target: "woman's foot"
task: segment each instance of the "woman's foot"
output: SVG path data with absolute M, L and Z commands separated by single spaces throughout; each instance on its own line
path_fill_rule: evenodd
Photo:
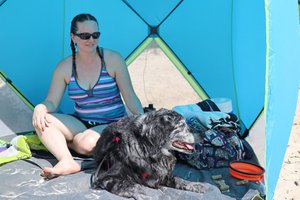
M 47 167 L 43 168 L 41 175 L 42 176 L 48 179 L 52 179 L 57 177 L 61 175 L 66 175 L 76 173 L 80 171 L 80 165 L 72 159 L 63 159 L 57 163 L 54 167 Z

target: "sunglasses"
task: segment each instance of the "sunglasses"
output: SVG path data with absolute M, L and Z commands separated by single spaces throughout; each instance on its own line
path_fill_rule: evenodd
M 91 36 L 92 37 L 94 38 L 92 39 L 98 39 L 100 36 L 100 32 L 93 32 L 95 33 L 90 34 L 92 33 L 75 33 L 74 35 L 78 36 L 80 39 L 85 40 L 89 40 Z

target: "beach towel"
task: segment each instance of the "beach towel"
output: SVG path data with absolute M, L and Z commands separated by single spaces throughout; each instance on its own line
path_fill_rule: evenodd
M 31 157 L 32 155 L 31 149 L 36 150 L 40 150 L 47 151 L 46 147 L 44 146 L 36 135 L 32 134 L 28 135 L 22 135 L 16 136 L 9 142 L 0 139 L 0 166 L 2 165 L 13 161 L 26 159 Z

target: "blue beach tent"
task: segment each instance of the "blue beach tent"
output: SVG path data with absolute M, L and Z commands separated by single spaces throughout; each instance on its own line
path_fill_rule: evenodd
M 34 106 L 45 98 L 54 68 L 58 61 L 70 54 L 70 42 L 69 35 L 71 18 L 80 13 L 91 13 L 99 20 L 101 35 L 100 46 L 111 48 L 119 51 L 129 64 L 153 41 L 161 48 L 202 99 L 218 97 L 229 97 L 233 102 L 234 111 L 238 115 L 247 129 L 251 128 L 259 116 L 263 114 L 266 125 L 266 178 L 268 199 L 272 199 L 282 163 L 290 133 L 296 105 L 300 71 L 299 16 L 298 18 L 297 0 L 280 1 L 262 0 L 245 1 L 223 0 L 178 0 L 168 1 L 154 0 L 150 1 L 142 0 L 138 1 L 118 0 L 45 0 L 41 1 L 35 0 L 20 1 L 12 0 L 1 0 L 0 5 L 0 42 L 1 46 L 0 63 L 0 69 Z M 65 97 L 59 110 L 63 112 L 69 112 L 71 107 Z

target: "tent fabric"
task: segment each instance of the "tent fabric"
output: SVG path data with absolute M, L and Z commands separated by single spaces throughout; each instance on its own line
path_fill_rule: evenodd
M 227 97 L 233 99 L 233 104 L 236 109 L 236 100 L 234 96 L 232 72 L 231 39 L 231 13 L 232 11 L 230 1 L 209 1 L 205 2 L 205 7 L 202 1 L 192 2 L 194 1 L 184 1 L 177 9 L 160 27 L 160 35 L 163 39 L 180 59 L 181 61 L 196 79 L 206 92 L 211 98 L 218 97 Z
M 90 1 L 83 4 L 81 0 L 69 1 L 45 1 L 43 5 L 33 0 L 20 3 L 14 3 L 8 0 L 1 8 L 0 17 L 4 19 L 3 26 L 9 27 L 0 33 L 1 41 L 7 48 L 8 55 L 0 63 L 8 76 L 13 80 L 15 84 L 34 105 L 43 100 L 47 93 L 54 67 L 59 59 L 70 54 L 69 28 L 72 17 L 80 12 L 88 12 L 94 14 L 99 21 L 101 34 L 100 45 L 119 50 L 125 59 L 149 36 L 149 25 L 154 26 L 159 25 L 159 37 L 165 41 L 179 59 L 195 78 L 210 98 L 221 97 L 227 97 L 233 100 L 234 109 L 249 129 L 263 108 L 264 80 L 265 75 L 260 66 L 265 64 L 265 58 L 257 57 L 256 49 L 265 49 L 264 34 L 259 34 L 264 27 L 256 28 L 249 27 L 241 33 L 246 32 L 257 35 L 255 43 L 250 43 L 254 46 L 248 50 L 247 46 L 241 45 L 239 41 L 235 44 L 234 32 L 242 23 L 243 15 L 236 16 L 242 20 L 232 20 L 242 5 L 235 6 L 232 1 L 193 1 L 187 0 L 168 3 L 158 0 L 155 7 L 153 2 L 145 1 L 132 3 L 126 0 L 126 4 L 116 0 L 107 1 Z M 234 52 L 245 52 L 256 59 L 251 59 L 252 66 L 233 63 L 243 59 L 247 56 L 234 56 Z M 20 28 L 24 31 L 23 37 L 16 37 L 15 45 L 10 45 L 10 41 L 4 39 L 6 35 L 16 34 Z M 257 14 L 250 17 L 255 21 L 265 21 L 262 17 L 263 4 L 259 10 L 251 2 L 253 10 Z M 65 95 L 60 110 L 64 112 L 71 112 L 72 105 Z M 29 57 L 22 52 L 30 52 L 34 55 L 38 55 L 42 52 L 50 52 L 47 56 Z M 257 80 L 250 85 L 247 80 L 251 79 L 249 70 Z M 11 15 L 10 10 L 17 10 L 22 8 L 18 15 Z M 239 78 L 247 75 L 250 77 L 241 79 L 246 84 L 241 84 Z M 21 18 L 32 23 L 25 24 L 18 20 Z M 244 101 L 247 97 L 254 93 L 251 101 Z M 20 55 L 20 60 L 13 59 L 11 55 Z M 13 47 L 18 44 L 23 44 L 19 50 Z M 28 78 L 26 83 L 23 77 L 27 72 Z M 25 67 L 19 67 L 21 59 Z M 41 75 L 38 71 L 42 69 L 45 75 Z M 37 30 L 36 23 L 42 24 Z M 31 85 L 35 85 L 35 93 L 32 89 Z M 141 12 L 136 14 L 132 11 Z M 28 40 L 23 38 L 33 38 Z M 243 97 L 243 101 L 238 99 Z M 247 68 L 251 69 L 244 72 Z M 34 30 L 32 34 L 30 30 Z
M 124 1 L 133 11 L 137 13 L 140 17 L 148 26 L 152 27 L 156 27 L 160 25 L 169 15 L 173 10 L 183 2 L 182 0 L 168 1 L 170 2 L 166 1 L 154 0 L 150 2 L 143 2 L 143 4 L 137 1 L 132 1 L 124 0 Z
M 197 1 L 188 0 L 174 1 L 129 1 L 105 0 L 101 1 L 65 0 L 45 0 L 41 2 L 37 0 L 19 1 L 0 1 L 0 14 L 1 22 L 0 43 L 5 52 L 1 51 L 0 68 L 13 82 L 16 87 L 35 105 L 43 100 L 47 93 L 53 71 L 58 61 L 64 57 L 70 54 L 69 28 L 71 19 L 78 13 L 87 12 L 93 14 L 99 21 L 101 34 L 100 45 L 118 50 L 126 58 L 130 57 L 148 37 L 157 37 L 165 42 L 174 55 L 184 66 L 188 74 L 192 75 L 200 86 L 210 98 L 221 97 L 232 98 L 234 109 L 246 126 L 250 128 L 264 108 L 266 127 L 266 162 L 268 194 L 268 198 L 272 199 L 290 132 L 296 104 L 299 81 L 298 75 L 300 70 L 299 65 L 299 21 L 297 5 L 297 0 L 285 1 L 255 0 L 251 1 L 215 0 L 207 1 L 203 0 Z M 59 111 L 69 112 L 72 106 L 65 97 Z M 158 35 L 150 35 L 149 26 L 159 26 Z M 290 101 L 283 105 L 284 98 Z
M 272 199 L 282 164 L 290 134 L 297 102 L 299 82 L 300 66 L 299 54 L 300 52 L 300 44 L 298 5 L 297 1 L 282 2 L 266 0 L 267 33 L 267 64 L 266 71 L 267 69 L 266 80 L 267 78 L 265 107 L 266 111 L 266 138 L 267 145 L 266 152 L 267 166 L 266 166 L 268 186 L 268 199 Z
M 263 110 L 263 102 L 265 90 L 264 86 L 265 84 L 265 75 L 266 71 L 264 67 L 266 64 L 266 58 L 265 54 L 266 50 L 266 37 L 265 32 L 266 28 L 264 4 L 264 1 L 253 1 L 249 2 L 243 1 L 238 1 L 233 3 L 232 26 L 232 44 L 233 74 L 235 81 L 235 94 L 238 101 L 238 110 L 236 110 L 247 127 L 249 127 L 257 117 L 259 113 Z M 253 109 L 254 112 L 248 112 Z
M 15 89 L 15 86 L 8 81 L 6 76 L 0 72 L 0 137 L 2 137 L 17 134 L 15 133 L 25 132 L 33 130 L 32 121 L 32 116 L 33 110 L 32 112 L 33 106 L 29 102 L 25 103 L 27 101 L 23 97 L 21 93 Z

